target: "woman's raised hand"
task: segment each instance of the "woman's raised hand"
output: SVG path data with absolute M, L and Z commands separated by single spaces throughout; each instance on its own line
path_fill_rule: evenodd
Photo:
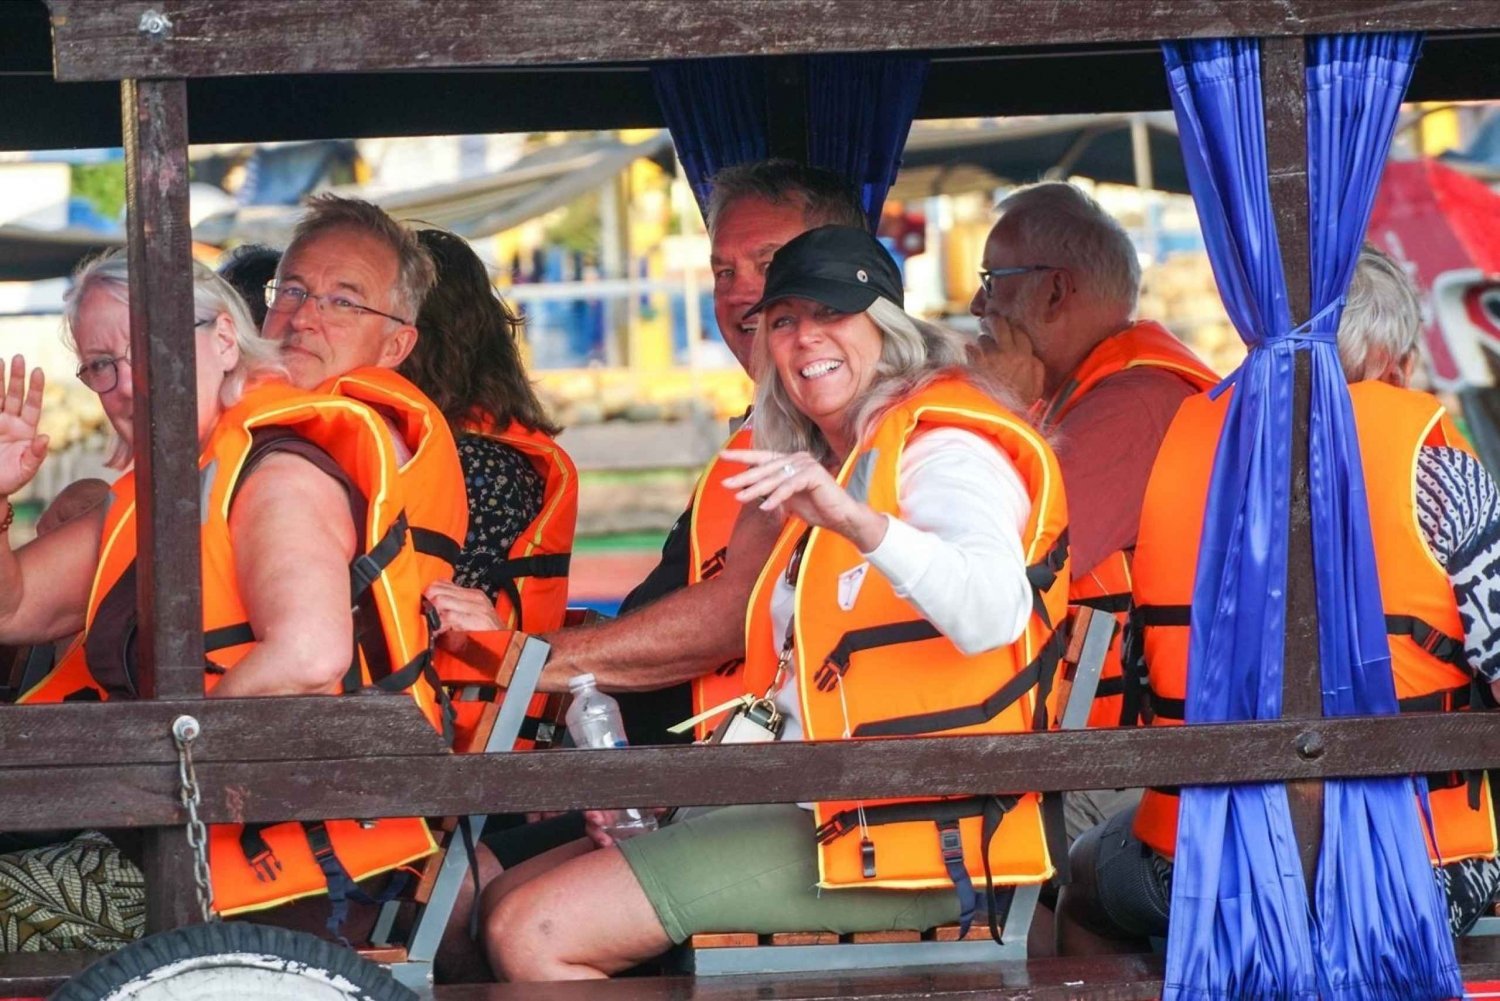
M 37 433 L 45 381 L 41 368 L 32 369 L 28 380 L 24 357 L 16 354 L 11 361 L 3 402 L 0 406 L 0 497 L 9 497 L 32 479 L 46 456 L 48 437 Z
M 826 528 L 847 538 L 863 552 L 872 551 L 884 537 L 887 523 L 885 517 L 849 495 L 820 463 L 806 452 L 788 454 L 764 450 L 731 450 L 720 453 L 726 460 L 743 463 L 751 468 L 723 480 L 725 486 L 736 491 L 735 498 L 742 503 L 759 502 L 760 510 L 777 511 L 800 519 L 811 526 Z

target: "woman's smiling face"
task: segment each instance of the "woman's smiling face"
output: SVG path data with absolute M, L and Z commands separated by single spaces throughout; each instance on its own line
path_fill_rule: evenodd
M 836 452 L 845 453 L 850 444 L 842 440 L 849 416 L 875 378 L 882 347 L 882 334 L 866 313 L 842 313 L 810 299 L 788 298 L 766 306 L 764 320 L 770 358 L 793 405 L 817 425 Z

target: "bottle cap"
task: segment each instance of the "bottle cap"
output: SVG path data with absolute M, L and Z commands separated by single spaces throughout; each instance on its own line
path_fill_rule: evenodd
M 569 689 L 571 693 L 576 693 L 584 689 L 594 687 L 595 683 L 595 676 L 590 673 L 575 675 L 569 679 Z

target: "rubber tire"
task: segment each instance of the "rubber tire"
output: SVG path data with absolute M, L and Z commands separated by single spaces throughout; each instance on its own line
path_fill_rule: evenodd
M 57 989 L 49 1001 L 164 1001 L 168 998 L 191 998 L 204 1001 L 417 1001 L 416 993 L 395 981 L 387 971 L 346 948 L 305 933 L 243 922 L 222 922 L 184 927 L 153 935 L 106 956 Z

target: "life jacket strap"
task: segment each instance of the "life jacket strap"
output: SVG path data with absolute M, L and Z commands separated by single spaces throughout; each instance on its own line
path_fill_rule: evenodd
M 925 619 L 914 619 L 853 630 L 845 633 L 829 653 L 813 678 L 820 692 L 832 692 L 851 666 L 852 655 L 873 649 L 938 638 L 943 635 L 933 624 Z
M 1419 647 L 1438 660 L 1467 671 L 1468 663 L 1462 640 L 1449 636 L 1418 617 L 1409 615 L 1385 615 L 1386 633 L 1392 636 L 1410 636 Z
M 351 579 L 351 598 L 356 602 L 381 575 L 404 547 L 409 529 L 407 517 L 403 510 L 395 519 L 382 538 L 365 553 L 360 555 L 353 560 L 350 567 Z
M 1116 593 L 1081 597 L 1069 597 L 1070 604 L 1112 614 L 1118 614 L 1128 612 L 1131 606 L 1131 595 L 1127 593 Z
M 1055 585 L 1058 575 L 1066 564 L 1068 559 L 1069 531 L 1065 527 L 1057 537 L 1052 546 L 1039 562 L 1026 567 L 1026 575 L 1033 592 L 1033 611 L 1047 627 L 1051 627 L 1052 623 L 1045 605 L 1045 594 Z
M 413 526 L 409 528 L 414 550 L 420 554 L 439 559 L 451 567 L 456 566 L 462 552 L 462 542 L 434 529 Z
M 523 606 L 517 581 L 524 578 L 566 578 L 570 573 L 571 552 L 559 553 L 539 553 L 524 557 L 509 558 L 492 562 L 485 571 L 483 582 L 491 589 L 503 592 L 508 599 L 515 616 L 515 629 L 524 631 Z
M 856 737 L 877 736 L 907 736 L 944 731 L 981 724 L 989 721 L 1021 698 L 1034 686 L 1038 688 L 1037 707 L 1031 722 L 1033 729 L 1047 729 L 1046 698 L 1050 692 L 1055 674 L 1065 649 L 1065 643 L 1059 631 L 1054 631 L 1031 662 L 996 691 L 975 705 L 863 723 L 855 728 L 852 735 Z
M 394 872 L 380 894 L 370 895 L 360 888 L 334 852 L 325 824 L 320 821 L 302 824 L 314 858 L 324 876 L 328 891 L 330 909 L 326 927 L 331 937 L 346 947 L 351 946 L 342 933 L 342 928 L 347 919 L 350 901 L 377 906 L 392 900 L 404 890 L 409 878 L 406 872 Z
M 957 821 L 941 821 L 936 824 L 942 861 L 948 876 L 955 888 L 959 904 L 960 937 L 967 935 L 977 908 L 978 898 L 972 881 L 965 866 L 961 832 Z
M 1135 614 L 1144 627 L 1188 627 L 1191 623 L 1191 604 L 1162 605 L 1150 604 L 1142 604 L 1135 607 Z
M 450 749 L 454 744 L 456 714 L 446 688 L 438 676 L 433 666 L 433 643 L 429 641 L 430 645 L 399 670 L 375 681 L 375 687 L 387 692 L 401 692 L 411 687 L 420 679 L 425 680 L 433 691 L 439 706 L 440 726 L 443 739 Z

